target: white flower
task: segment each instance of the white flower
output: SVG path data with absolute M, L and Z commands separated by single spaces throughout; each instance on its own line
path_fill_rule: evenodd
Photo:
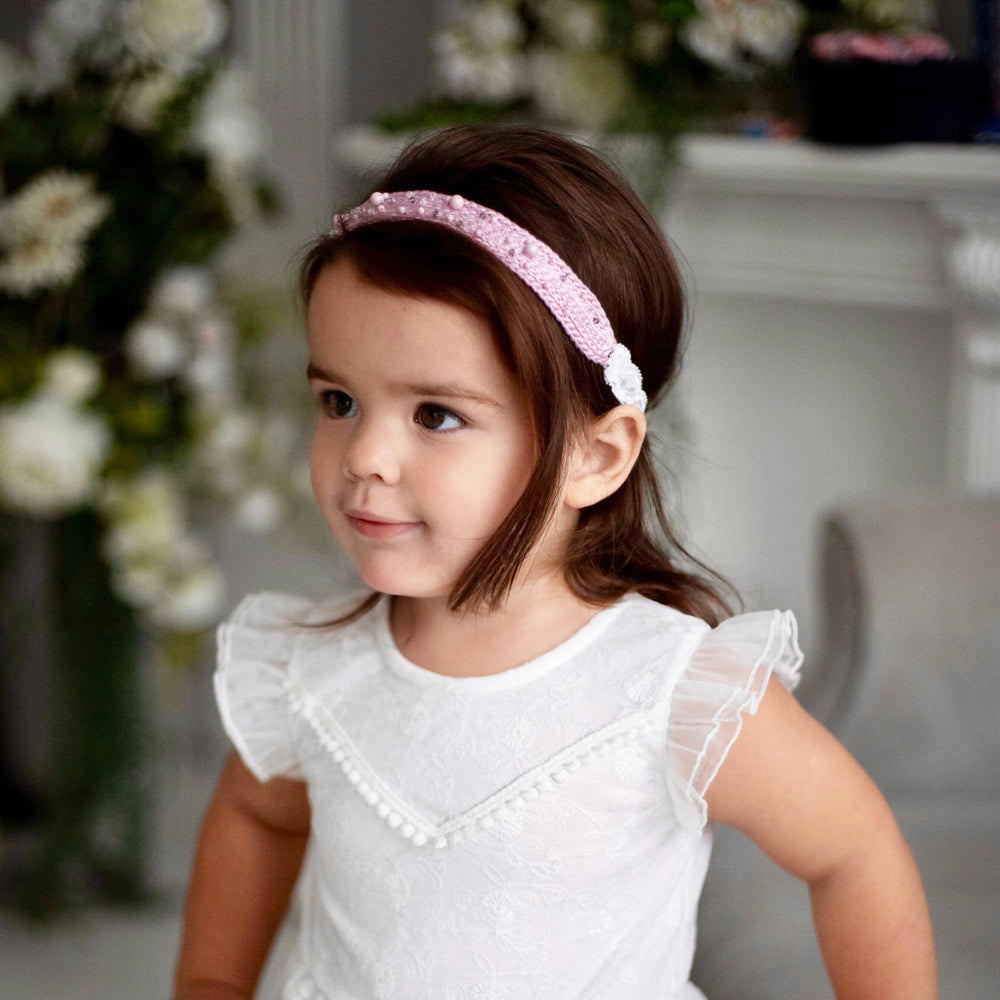
M 127 331 L 123 346 L 131 371 L 141 379 L 152 381 L 164 380 L 180 374 L 190 353 L 189 346 L 173 326 L 152 319 L 141 319 Z
M 539 17 L 552 39 L 561 47 L 576 51 L 592 51 L 601 47 L 606 39 L 603 5 L 595 0 L 546 0 L 538 6 Z
M 248 451 L 254 438 L 255 428 L 252 416 L 248 412 L 231 410 L 222 412 L 213 423 L 203 443 L 206 453 L 211 456 L 213 461 L 231 461 L 234 456 L 242 456 Z
M 135 132 L 147 133 L 155 128 L 159 116 L 165 105 L 177 92 L 183 78 L 179 73 L 170 69 L 159 68 L 151 71 L 121 89 L 118 99 L 118 114 L 121 121 Z
M 281 522 L 285 512 L 285 502 L 274 490 L 267 487 L 257 487 L 238 500 L 235 510 L 236 522 L 244 529 L 257 534 L 266 534 L 275 530 Z
M 480 49 L 489 50 L 517 47 L 524 41 L 524 25 L 519 15 L 506 4 L 498 0 L 476 3 L 469 8 L 466 24 L 472 42 Z
M 680 29 L 680 37 L 687 48 L 706 63 L 726 71 L 733 71 L 738 68 L 740 61 L 734 33 L 721 18 L 693 17 L 684 22 Z
M 790 58 L 797 44 L 804 17 L 804 11 L 793 0 L 766 0 L 766 2 L 742 4 L 739 9 L 739 40 L 745 49 L 769 63 L 783 64 Z
M 172 583 L 162 598 L 150 609 L 153 622 L 164 628 L 177 631 L 197 631 L 208 627 L 217 622 L 220 615 L 225 594 L 225 581 L 221 572 L 214 566 L 202 565 L 191 570 Z
M 474 74 L 473 96 L 483 101 L 500 103 L 516 99 L 524 90 L 526 65 L 520 53 L 503 51 L 480 55 L 473 66 Z
M 108 22 L 112 12 L 110 0 L 57 0 L 47 7 L 29 42 L 34 64 L 33 90 L 37 95 L 68 82 L 74 55 L 82 46 L 95 42 Z
M 118 482 L 108 487 L 102 506 L 109 525 L 103 543 L 103 551 L 112 568 L 112 580 L 116 593 L 128 604 L 147 613 L 154 624 L 170 630 L 198 630 L 212 623 L 218 616 L 224 589 L 221 574 L 209 561 L 205 547 L 187 531 L 182 497 L 177 483 L 163 470 L 150 470 L 131 480 Z
M 110 484 L 101 503 L 109 524 L 103 544 L 104 552 L 113 564 L 123 564 L 139 560 L 165 562 L 176 554 L 187 533 L 183 497 L 176 481 L 163 470 L 150 470 L 132 479 Z
M 156 604 L 165 594 L 164 567 L 160 561 L 149 559 L 135 559 L 112 566 L 112 586 L 115 592 L 126 604 L 139 609 L 146 609 Z
M 223 409 L 208 420 L 205 429 L 196 442 L 194 456 L 198 466 L 206 475 L 214 489 L 225 495 L 233 495 L 245 486 L 245 471 L 256 434 L 254 419 L 248 414 L 241 411 Z
M 530 59 L 535 100 L 546 118 L 584 129 L 601 129 L 620 108 L 629 92 L 629 82 L 625 66 L 616 56 L 595 53 L 567 52 L 547 48 L 534 50 Z
M 233 393 L 235 372 L 231 361 L 224 353 L 216 351 L 199 351 L 184 372 L 185 382 L 194 393 L 201 397 L 205 404 L 228 399 Z
M 244 168 L 261 159 L 265 148 L 265 129 L 261 115 L 253 106 L 250 97 L 250 87 L 244 75 L 231 71 L 219 75 L 202 103 L 198 117 L 192 129 L 192 139 L 222 169 Z
M 442 32 L 435 37 L 432 44 L 435 54 L 435 70 L 446 96 L 458 100 L 473 97 L 476 92 L 476 56 L 470 48 L 464 46 L 450 33 Z
M 225 405 L 226 400 L 233 394 L 236 378 L 234 347 L 237 337 L 237 332 L 233 325 L 217 317 L 205 316 L 193 329 L 195 351 L 183 374 L 186 384 L 197 397 L 200 406 L 217 408 Z
M 769 63 L 780 64 L 789 60 L 796 46 L 805 16 L 804 10 L 794 0 L 699 0 L 700 16 L 686 21 L 681 29 L 681 37 L 686 46 L 699 58 L 733 76 L 746 76 L 754 67 L 745 57 L 752 56 Z
M 57 37 L 67 45 L 67 52 L 73 51 L 81 45 L 91 41 L 99 35 L 107 20 L 110 6 L 109 0 L 57 0 L 49 4 L 37 30 Z
M 201 629 L 216 614 L 221 595 L 221 578 L 209 561 L 205 546 L 189 533 L 183 496 L 178 482 L 163 469 L 150 469 L 129 480 L 120 480 L 108 485 L 101 502 L 101 509 L 108 525 L 101 548 L 112 569 L 112 581 L 117 594 L 129 604 L 148 613 L 154 623 L 169 629 Z
M 0 243 L 8 250 L 0 265 L 0 289 L 17 296 L 29 296 L 42 289 L 66 284 L 77 274 L 84 261 L 83 241 L 103 219 L 111 207 L 111 198 L 94 192 L 95 180 L 89 176 L 58 169 L 45 172 L 27 183 L 15 194 L 0 205 Z
M 208 271 L 202 267 L 187 266 L 174 268 L 161 275 L 151 293 L 150 306 L 152 310 L 175 314 L 180 317 L 196 318 L 210 307 L 214 300 L 215 290 L 213 281 Z
M 224 6 L 216 0 L 131 0 L 124 9 L 122 18 L 123 40 L 127 48 L 139 59 L 163 65 L 183 67 L 205 54 L 221 42 L 227 29 L 227 17 Z
M 111 197 L 95 192 L 96 179 L 88 175 L 55 169 L 36 176 L 0 207 L 0 239 L 6 247 L 14 248 L 26 242 L 40 241 L 61 245 L 83 242 L 105 217 L 112 207 Z
M 25 61 L 15 50 L 4 44 L 0 43 L 0 115 L 4 114 L 21 92 L 24 87 L 28 77 L 28 69 Z
M 102 376 L 100 362 L 94 354 L 79 347 L 71 346 L 53 352 L 49 357 L 43 370 L 41 392 L 53 395 L 68 403 L 77 404 L 82 403 L 93 397 L 101 384 Z
M 443 31 L 435 38 L 436 70 L 447 95 L 455 99 L 465 99 L 499 103 L 513 100 L 526 94 L 531 83 L 524 54 L 514 49 L 484 50 L 470 44 L 461 36 Z
M 648 399 L 642 388 L 642 378 L 639 370 L 632 360 L 629 350 L 623 344 L 617 344 L 613 350 L 604 369 L 604 378 L 620 403 L 637 406 L 641 411 L 645 409 Z
M 45 395 L 30 398 L 23 403 L 0 410 L 0 497 L 11 506 L 37 516 L 56 516 L 76 509 L 94 497 L 100 471 L 111 444 L 111 436 L 103 419 L 55 396 Z
M 45 288 L 56 287 L 67 283 L 78 273 L 84 262 L 84 253 L 81 244 L 57 242 L 42 236 L 24 240 L 12 248 L 0 262 L 0 290 L 15 296 L 28 297 Z

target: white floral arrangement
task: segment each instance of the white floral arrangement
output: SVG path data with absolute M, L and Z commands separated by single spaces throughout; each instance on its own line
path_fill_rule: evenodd
M 683 23 L 680 33 L 681 41 L 701 59 L 734 76 L 743 77 L 750 75 L 756 62 L 779 67 L 787 63 L 797 47 L 806 18 L 805 9 L 794 0 L 699 0 L 699 14 Z
M 0 513 L 55 520 L 90 510 L 103 527 L 101 551 L 115 595 L 158 633 L 194 633 L 213 625 L 223 610 L 224 580 L 207 543 L 196 535 L 194 511 L 207 500 L 221 503 L 244 528 L 270 532 L 281 522 L 302 480 L 293 420 L 276 405 L 249 404 L 241 315 L 212 265 L 223 242 L 273 202 L 259 170 L 265 138 L 245 81 L 214 54 L 227 29 L 226 7 L 218 0 L 57 0 L 46 8 L 29 41 L 26 56 L 0 47 L 0 444 Z
M 432 44 L 439 103 L 521 113 L 567 127 L 595 130 L 619 124 L 627 128 L 685 116 L 688 110 L 703 109 L 705 95 L 729 81 L 744 81 L 787 63 L 797 47 L 806 19 L 805 8 L 795 0 L 681 0 L 671 3 L 630 0 L 466 0 L 453 21 L 435 35 Z M 474 115 L 468 108 L 459 110 L 458 117 Z

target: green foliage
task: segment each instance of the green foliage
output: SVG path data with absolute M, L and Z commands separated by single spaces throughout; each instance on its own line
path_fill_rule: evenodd
M 159 315 L 190 361 L 205 340 L 240 334 L 214 292 L 210 268 L 219 251 L 251 215 L 277 211 L 278 194 L 241 153 L 209 143 L 200 127 L 227 66 L 207 50 L 138 55 L 119 29 L 120 4 L 108 3 L 104 22 L 76 39 L 59 37 L 67 49 L 52 80 L 39 59 L 13 99 L 0 105 L 0 414 L 7 432 L 36 403 L 57 405 L 77 425 L 98 426 L 107 437 L 84 490 L 48 497 L 10 491 L 17 474 L 30 483 L 23 452 L 37 459 L 33 438 L 12 462 L 9 443 L 0 459 L 0 582 L 17 546 L 9 543 L 19 532 L 47 539 L 36 568 L 43 577 L 52 672 L 51 773 L 41 789 L 44 815 L 0 865 L 0 900 L 37 919 L 94 898 L 131 903 L 149 898 L 145 869 L 149 824 L 150 682 L 147 654 L 163 632 L 156 654 L 171 665 L 198 655 L 206 623 L 193 624 L 189 608 L 173 621 L 154 618 L 166 601 L 197 574 L 214 570 L 187 528 L 188 467 L 203 425 L 229 415 L 224 406 L 206 415 L 211 386 L 198 398 L 191 372 L 144 373 L 129 355 L 129 333 L 149 317 L 153 294 L 168 273 L 198 267 L 198 281 L 210 287 L 201 305 Z M 162 559 L 153 597 L 122 582 L 133 567 L 110 557 L 109 538 L 126 519 L 109 498 L 161 471 L 169 480 L 160 515 L 174 533 L 154 552 L 142 550 L 134 557 L 144 570 L 154 555 Z M 62 270 L 38 271 L 29 279 L 13 277 L 12 263 L 46 240 L 70 262 Z M 0 626 L 0 666 L 26 658 L 30 642 Z M 72 453 L 72 445 L 55 454 L 50 440 L 40 490 Z M 49 436 L 72 436 L 50 411 Z M 51 370 L 59 358 L 70 367 L 61 386 Z M 43 190 L 49 199 L 41 208 L 29 196 Z M 235 389 L 224 405 L 240 406 Z

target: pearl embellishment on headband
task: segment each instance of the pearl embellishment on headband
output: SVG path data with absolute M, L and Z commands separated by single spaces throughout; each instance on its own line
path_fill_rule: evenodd
M 331 232 L 335 236 L 383 221 L 427 221 L 461 233 L 491 253 L 527 284 L 543 302 L 578 349 L 589 359 L 602 367 L 606 381 L 619 402 L 645 409 L 648 398 L 642 389 L 642 376 L 625 346 L 617 342 L 607 316 L 595 295 L 551 248 L 501 213 L 456 194 L 452 195 L 423 190 L 390 193 L 374 192 L 365 203 L 350 211 L 335 216 Z

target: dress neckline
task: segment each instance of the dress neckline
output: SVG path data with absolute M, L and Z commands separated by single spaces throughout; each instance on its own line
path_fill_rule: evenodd
M 457 689 L 470 693 L 504 690 L 528 684 L 544 676 L 595 640 L 618 616 L 627 603 L 641 597 L 627 593 L 615 603 L 598 611 L 592 618 L 573 634 L 551 649 L 523 663 L 498 673 L 480 676 L 457 676 L 442 674 L 415 664 L 400 651 L 392 634 L 389 617 L 390 599 L 384 595 L 373 610 L 375 637 L 389 667 L 398 676 L 421 685 Z

